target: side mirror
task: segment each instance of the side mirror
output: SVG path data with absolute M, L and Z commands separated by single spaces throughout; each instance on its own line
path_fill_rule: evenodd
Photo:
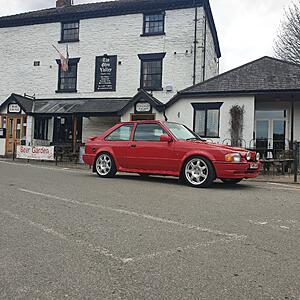
M 163 142 L 172 142 L 173 140 L 170 136 L 166 135 L 161 135 L 160 137 L 160 141 Z

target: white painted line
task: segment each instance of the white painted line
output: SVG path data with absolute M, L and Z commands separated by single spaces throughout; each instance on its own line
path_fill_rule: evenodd
M 108 250 L 104 248 L 99 247 L 85 241 L 81 240 L 75 240 L 75 241 L 70 239 L 65 235 L 56 231 L 53 229 L 45 226 L 45 225 L 35 222 L 6 210 L 0 210 L 0 213 L 4 214 L 10 217 L 23 223 L 25 223 L 42 231 L 53 236 L 65 241 L 70 242 L 75 242 L 75 243 L 86 247 L 90 250 L 94 252 L 98 252 L 100 254 L 104 256 L 120 262 L 125 263 L 129 261 L 131 261 L 131 259 L 126 258 L 122 258 L 114 255 Z
M 295 185 L 292 186 L 291 184 L 286 184 L 276 183 L 268 182 L 269 185 L 279 186 L 283 186 L 284 187 L 296 189 L 300 190 L 300 185 L 299 188 Z
M 238 240 L 242 238 L 246 238 L 246 235 L 240 235 L 232 233 L 222 232 L 218 230 L 202 227 L 197 225 L 193 225 L 185 223 L 182 223 L 168 219 L 157 217 L 150 215 L 138 213 L 133 211 L 129 211 L 121 209 L 118 209 L 97 204 L 94 204 L 86 202 L 82 202 L 61 197 L 42 193 L 25 189 L 18 189 L 19 191 L 34 195 L 36 195 L 56 200 L 83 206 L 97 208 L 114 212 L 135 217 L 142 218 L 149 220 L 166 224 L 170 224 L 192 230 L 209 233 L 219 236 L 223 236 Z

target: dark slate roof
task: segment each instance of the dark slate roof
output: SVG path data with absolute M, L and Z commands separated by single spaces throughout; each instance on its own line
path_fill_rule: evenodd
M 210 5 L 208 0 L 119 0 L 117 1 L 112 1 L 92 3 L 77 5 L 73 5 L 69 7 L 53 8 L 40 10 L 8 16 L 0 17 L 0 27 L 10 27 L 59 22 L 71 20 L 77 20 L 111 16 L 131 14 L 152 12 L 156 10 L 169 10 L 195 7 L 195 2 L 197 6 L 203 6 L 208 17 L 208 21 L 214 38 L 215 48 L 219 58 L 221 55 L 220 48 L 216 29 Z
M 34 106 L 34 114 L 73 114 L 75 113 L 80 114 L 116 114 L 129 102 L 131 98 L 126 98 L 112 99 L 108 98 L 104 99 L 86 98 L 82 99 L 47 99 L 39 100 L 35 101 Z
M 0 108 L 10 103 L 18 103 L 21 107 L 26 113 L 43 114 L 71 114 L 78 113 L 76 114 L 103 115 L 113 115 L 117 114 L 127 105 L 131 98 L 103 98 L 99 99 L 95 98 L 87 98 L 65 99 L 40 99 L 34 100 L 30 98 L 15 94 L 12 94 L 5 102 L 0 105 Z
M 287 92 L 296 91 L 300 92 L 300 65 L 266 56 L 224 73 L 196 85 L 187 88 L 181 91 L 168 102 L 167 106 L 171 105 L 183 96 L 192 95 L 197 95 L 201 96 L 210 95 L 247 94 L 251 94 L 254 95 L 258 93 L 267 92 Z
M 13 93 L 9 98 L 0 105 L 0 109 L 6 105 L 7 105 L 10 103 L 15 103 L 19 104 L 22 109 L 25 113 L 29 113 L 32 111 L 33 103 L 33 99 L 19 95 Z

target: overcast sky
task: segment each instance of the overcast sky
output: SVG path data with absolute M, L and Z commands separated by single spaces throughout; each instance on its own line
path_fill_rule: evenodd
M 273 45 L 279 25 L 284 13 L 284 9 L 288 7 L 292 2 L 292 0 L 210 0 L 219 37 L 222 54 L 220 63 L 222 72 L 226 71 L 232 68 L 266 55 L 273 56 Z M 7 15 L 55 6 L 55 0 L 0 0 L 0 15 Z M 74 0 L 75 4 L 93 2 L 99 2 L 104 0 Z

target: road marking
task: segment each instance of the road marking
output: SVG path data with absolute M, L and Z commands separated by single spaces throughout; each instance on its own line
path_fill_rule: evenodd
M 74 240 L 70 239 L 65 235 L 56 231 L 52 228 L 46 227 L 45 225 L 35 222 L 6 210 L 0 210 L 0 213 L 4 214 L 10 217 L 23 223 L 27 223 L 27 224 L 40 230 L 44 232 L 60 239 L 69 242 L 75 242 L 75 243 L 86 247 L 90 250 L 94 252 L 98 252 L 100 254 L 104 256 L 120 262 L 125 263 L 129 261 L 131 261 L 131 259 L 118 257 L 113 254 L 107 249 L 99 247 L 85 241 L 81 240 Z
M 174 225 L 188 229 L 202 232 L 209 233 L 219 236 L 223 236 L 238 240 L 246 238 L 248 236 L 235 234 L 233 233 L 221 232 L 221 231 L 203 227 L 197 225 L 193 225 L 185 223 L 182 223 L 168 219 L 157 217 L 150 215 L 138 213 L 133 211 L 129 211 L 121 209 L 118 209 L 97 204 L 94 204 L 86 202 L 82 202 L 61 197 L 57 196 L 24 189 L 19 188 L 18 190 L 29 194 L 36 195 L 56 200 L 74 204 L 79 205 L 102 209 L 102 210 L 106 210 L 122 214 L 154 221 L 157 222 Z
M 270 219 L 272 220 L 264 221 L 260 221 L 248 220 L 248 222 L 255 225 L 269 227 L 278 230 L 284 229 L 287 230 L 298 230 L 300 229 L 298 226 L 299 222 L 295 220 L 290 220 Z

